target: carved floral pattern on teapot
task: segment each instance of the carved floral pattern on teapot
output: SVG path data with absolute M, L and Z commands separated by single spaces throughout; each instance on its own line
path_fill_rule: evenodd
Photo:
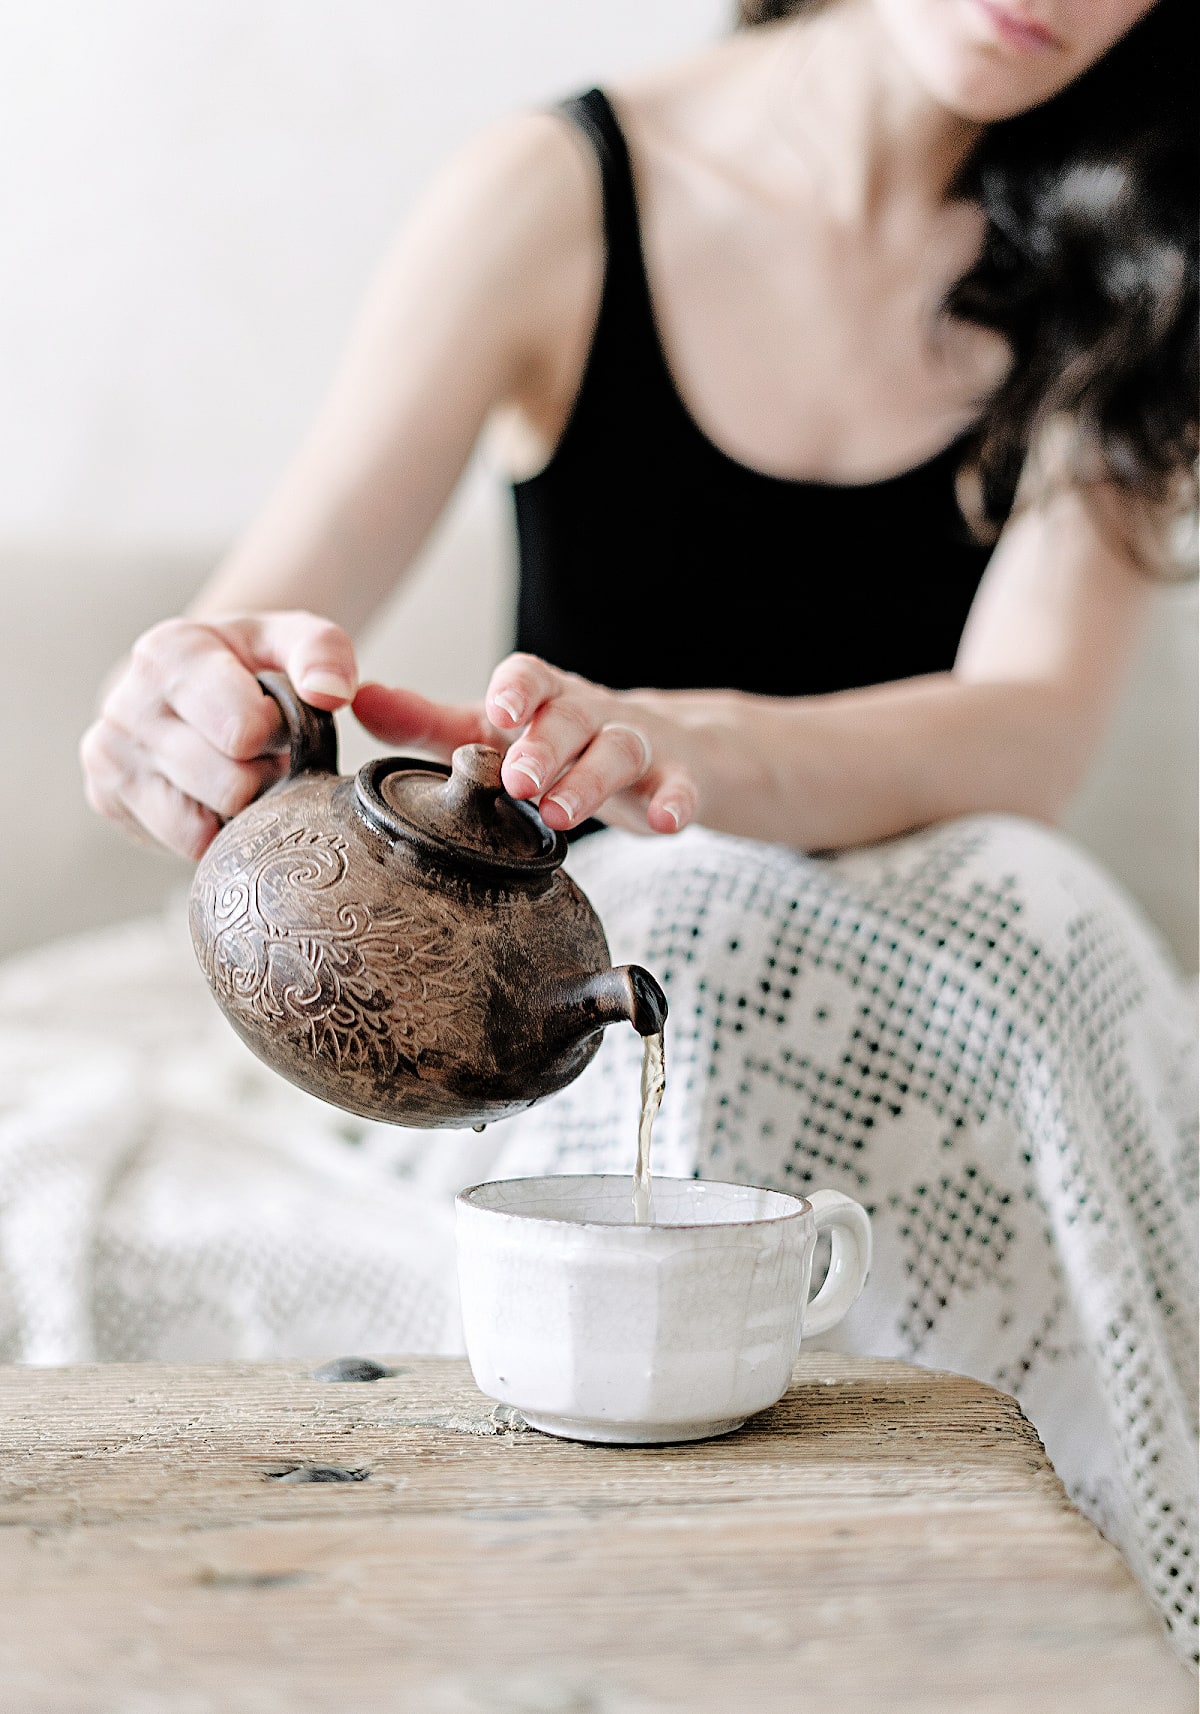
M 339 903 L 329 898 L 344 882 L 348 867 L 347 841 L 337 832 L 285 827 L 275 815 L 243 842 L 229 842 L 213 859 L 196 902 L 210 926 L 200 956 L 204 973 L 218 998 L 267 1029 L 283 1029 L 339 1070 L 367 1070 L 390 1077 L 405 1060 L 413 1066 L 422 1051 L 459 1045 L 466 984 L 460 954 L 433 900 L 425 900 L 420 919 L 401 907 L 375 913 L 358 898 Z M 326 903 L 314 909 L 316 894 L 326 895 Z

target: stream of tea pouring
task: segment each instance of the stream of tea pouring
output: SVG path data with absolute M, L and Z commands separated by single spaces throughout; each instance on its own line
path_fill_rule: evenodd
M 637 1156 L 632 1195 L 635 1224 L 653 1224 L 653 1205 L 650 1161 L 653 1123 L 661 1105 L 665 1087 L 665 1067 L 664 1036 L 661 1031 L 644 1036 L 640 1091 L 641 1103 L 639 1120 Z

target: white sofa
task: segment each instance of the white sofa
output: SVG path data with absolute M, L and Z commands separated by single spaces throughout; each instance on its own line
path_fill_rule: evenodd
M 76 751 L 102 674 L 143 627 L 178 610 L 209 570 L 210 559 L 166 553 L 8 548 L 0 551 L 7 621 L 0 636 L 0 704 L 9 755 L 6 803 L 10 879 L 0 898 L 0 955 L 154 908 L 187 885 L 188 866 L 137 848 L 87 810 L 82 797 Z M 1123 881 L 1163 932 L 1183 970 L 1197 966 L 1197 658 L 1196 589 L 1192 585 L 1161 591 L 1142 660 L 1097 765 L 1070 816 L 1069 827 Z M 478 694 L 506 645 L 513 579 L 510 528 L 506 498 L 482 468 L 471 473 L 412 580 L 363 642 L 366 671 L 456 699 Z M 377 747 L 344 721 L 344 762 L 355 765 Z

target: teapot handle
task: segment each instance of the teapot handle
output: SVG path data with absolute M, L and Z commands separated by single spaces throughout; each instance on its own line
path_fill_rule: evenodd
M 337 773 L 338 768 L 338 743 L 336 727 L 331 713 L 313 707 L 302 700 L 286 674 L 276 671 L 264 671 L 255 676 L 262 690 L 276 702 L 284 718 L 290 743 L 289 778 L 305 772 Z

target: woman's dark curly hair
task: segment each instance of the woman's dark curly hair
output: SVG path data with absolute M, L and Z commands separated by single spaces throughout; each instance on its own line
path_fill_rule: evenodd
M 1200 143 L 1197 109 L 1199 0 L 1161 0 L 1091 68 L 1051 100 L 1024 114 L 987 126 L 960 174 L 953 193 L 980 202 L 987 220 L 978 259 L 949 289 L 944 306 L 952 315 L 1001 333 L 1013 354 L 1008 374 L 986 403 L 967 465 L 980 531 L 994 534 L 1012 507 L 1028 453 L 1050 423 L 1071 422 L 1072 474 L 1081 481 L 1111 483 L 1131 501 L 1130 513 L 1142 518 L 1176 508 L 1195 483 L 1200 381 L 1197 286 Z M 740 0 L 739 22 L 751 26 L 802 12 L 813 0 Z

